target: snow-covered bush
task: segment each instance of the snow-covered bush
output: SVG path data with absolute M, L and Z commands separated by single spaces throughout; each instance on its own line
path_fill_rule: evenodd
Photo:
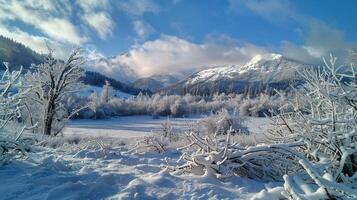
M 160 131 L 154 132 L 147 136 L 144 136 L 136 145 L 133 149 L 132 151 L 143 152 L 155 152 L 162 153 L 168 151 L 168 150 L 177 148 L 179 146 L 178 144 L 179 140 L 185 140 L 176 132 L 175 132 L 171 124 L 171 122 L 168 118 L 168 120 L 162 124 L 162 127 Z
M 303 141 L 304 145 L 297 149 L 304 157 L 296 158 L 299 162 L 301 169 L 299 173 L 284 176 L 285 183 L 284 185 L 288 196 L 293 199 L 357 199 L 357 85 L 357 80 L 354 67 L 347 68 L 342 66 L 336 67 L 336 58 L 331 56 L 330 61 L 325 63 L 325 67 L 319 69 L 317 72 L 312 70 L 301 72 L 306 82 L 303 88 L 298 91 L 298 95 L 309 104 L 301 104 L 298 102 L 292 102 L 290 106 L 294 106 L 294 112 L 285 112 L 273 118 L 277 126 L 273 130 L 274 140 L 280 143 L 285 143 L 299 140 Z
M 178 134 L 173 130 L 173 125 L 172 127 L 171 122 L 168 118 L 163 124 L 162 122 L 162 128 L 159 133 L 160 133 L 161 136 L 168 139 L 170 142 L 174 142 L 178 140 L 179 138 Z
M 155 133 L 151 133 L 150 135 L 142 137 L 140 140 L 132 150 L 132 151 L 141 152 L 155 152 L 162 153 L 167 151 L 170 147 L 170 143 L 169 139 Z
M 78 145 L 81 141 L 83 138 L 76 136 L 71 136 L 55 137 L 49 136 L 43 135 L 45 136 L 38 137 L 37 139 L 39 142 L 35 145 L 41 146 L 53 148 L 56 148 L 61 147 L 67 145 Z
M 282 176 L 286 173 L 292 173 L 295 169 L 296 164 L 292 159 L 296 153 L 290 151 L 290 148 L 302 145 L 301 141 L 294 142 L 287 144 L 277 144 L 265 145 L 247 146 L 241 145 L 236 141 L 231 138 L 232 129 L 224 135 L 218 135 L 214 136 L 210 135 L 202 136 L 193 132 L 188 133 L 189 144 L 181 149 L 185 150 L 181 158 L 187 162 L 183 165 L 177 167 L 176 170 L 183 172 L 187 172 L 199 175 L 206 175 L 221 177 L 236 175 L 263 180 L 282 180 Z M 286 162 L 291 159 L 293 161 Z
M 7 63 L 4 63 L 6 69 L 3 74 L 0 81 L 0 165 L 4 164 L 13 159 L 20 158 L 26 155 L 26 153 L 29 149 L 25 142 L 21 137 L 24 131 L 29 128 L 24 127 L 18 132 L 12 134 L 4 128 L 12 121 L 17 121 L 22 118 L 21 111 L 23 108 L 22 104 L 22 100 L 28 91 L 28 89 L 22 88 L 22 84 L 20 80 L 21 71 L 14 71 L 10 72 Z M 22 91 L 19 90 L 22 89 Z
M 202 131 L 206 134 L 213 134 L 217 135 L 226 134 L 230 129 L 232 134 L 249 134 L 248 128 L 244 125 L 244 121 L 246 120 L 238 115 L 240 114 L 236 113 L 230 114 L 226 109 L 222 109 L 216 113 L 199 121 L 198 123 L 206 130 Z

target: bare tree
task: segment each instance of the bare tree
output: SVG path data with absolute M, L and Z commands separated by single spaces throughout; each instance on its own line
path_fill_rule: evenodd
M 27 72 L 26 79 L 32 88 L 31 93 L 28 98 L 28 102 L 33 102 L 31 106 L 30 112 L 37 111 L 37 121 L 39 121 L 41 132 L 46 135 L 58 135 L 64 127 L 67 120 L 84 108 L 84 107 L 77 108 L 69 111 L 65 106 L 65 102 L 67 98 L 80 89 L 82 85 L 79 80 L 82 76 L 84 71 L 81 67 L 84 63 L 84 59 L 81 54 L 81 50 L 77 49 L 72 52 L 66 61 L 57 60 L 53 56 L 53 51 L 50 49 L 48 54 L 44 63 L 39 65 L 33 66 L 33 71 Z

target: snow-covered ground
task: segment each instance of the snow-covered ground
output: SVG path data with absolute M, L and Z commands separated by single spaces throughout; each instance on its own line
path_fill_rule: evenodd
M 48 150 L 42 150 L 35 154 L 29 154 L 34 161 L 18 162 L 4 166 L 0 171 L 0 189 L 1 199 L 114 199 L 249 199 L 253 195 L 264 189 L 264 183 L 237 177 L 221 180 L 211 177 L 200 177 L 189 175 L 176 175 L 164 169 L 163 164 L 176 165 L 176 161 L 179 156 L 179 152 L 171 152 L 163 154 L 154 153 L 136 154 L 127 153 L 123 148 L 114 148 L 108 151 L 83 149 L 83 150 L 76 152 Z
M 104 120 L 76 120 L 72 121 L 66 129 L 64 133 L 65 135 L 86 136 L 97 136 L 108 137 L 127 138 L 140 137 L 148 134 L 162 129 L 162 124 L 168 120 L 168 118 L 164 117 L 160 117 L 159 119 L 154 119 L 150 116 L 125 116 L 123 117 L 115 118 Z M 263 118 L 250 117 L 246 120 L 246 124 L 251 132 L 257 135 L 260 135 L 268 130 L 269 126 L 269 119 Z M 196 122 L 202 118 L 200 117 L 193 117 L 189 118 L 170 118 L 171 125 L 175 130 L 177 132 L 182 132 L 186 130 Z
M 267 199 L 277 199 L 279 195 L 268 196 L 264 189 L 282 184 L 278 183 L 265 183 L 238 177 L 232 177 L 220 180 L 213 177 L 203 177 L 186 174 L 177 174 L 166 169 L 165 166 L 176 166 L 182 152 L 172 151 L 161 154 L 157 153 L 129 153 L 128 149 L 118 142 L 122 139 L 127 139 L 135 142 L 137 137 L 147 134 L 151 131 L 159 128 L 166 118 L 154 119 L 144 116 L 134 117 L 124 117 L 107 120 L 80 120 L 72 122 L 65 132 L 65 136 L 94 137 L 100 137 L 110 139 L 115 145 L 108 146 L 94 143 L 90 145 L 65 145 L 56 149 L 41 147 L 36 147 L 33 153 L 29 153 L 29 159 L 22 161 L 16 161 L 0 168 L 0 199 L 250 199 L 254 197 L 263 197 Z M 247 125 L 259 133 L 267 128 L 267 119 L 250 118 Z M 183 129 L 200 118 L 192 118 L 188 119 L 171 119 L 172 125 L 178 129 Z M 274 189 L 276 194 L 280 193 L 279 187 Z
M 75 120 L 71 122 L 64 132 L 65 135 L 88 136 L 95 136 L 125 138 L 129 138 L 145 136 L 149 133 L 157 131 L 162 129 L 162 124 L 169 119 L 165 117 L 161 117 L 158 119 L 154 119 L 150 116 L 125 116 L 121 117 L 104 120 Z M 176 131 L 180 132 L 186 129 L 200 118 L 196 117 L 197 118 L 174 118 L 170 119 L 171 124 Z

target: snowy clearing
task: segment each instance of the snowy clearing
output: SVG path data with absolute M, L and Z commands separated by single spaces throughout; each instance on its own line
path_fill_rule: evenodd
M 9 165 L 4 165 L 0 171 L 1 182 L 0 189 L 1 199 L 246 199 L 264 197 L 270 199 L 277 199 L 280 195 L 281 187 L 274 188 L 275 192 L 270 192 L 268 197 L 265 188 L 270 188 L 281 185 L 281 183 L 265 183 L 238 177 L 222 179 L 206 176 L 196 176 L 188 174 L 176 174 L 167 170 L 164 166 L 175 166 L 183 163 L 176 163 L 182 153 L 178 151 L 170 151 L 162 154 L 156 153 L 129 153 L 127 147 L 120 143 L 121 140 L 136 142 L 130 139 L 148 134 L 152 131 L 160 129 L 162 123 L 166 121 L 166 118 L 154 119 L 148 116 L 136 116 L 134 117 L 123 117 L 106 120 L 77 120 L 72 122 L 65 132 L 65 136 L 74 136 L 82 138 L 93 138 L 91 145 L 85 146 L 77 145 L 65 145 L 55 149 L 43 147 L 35 147 L 33 152 L 29 154 L 29 158 L 25 161 L 15 161 Z M 170 119 L 176 130 L 183 130 L 201 118 L 196 117 L 187 119 L 179 118 Z M 266 129 L 268 120 L 261 118 L 252 118 L 247 121 L 248 126 L 255 131 L 262 131 Z M 96 143 L 94 138 L 101 138 L 102 144 Z M 106 139 L 111 140 L 111 144 L 106 146 Z
M 162 129 L 162 124 L 169 119 L 165 117 L 161 117 L 158 119 L 154 119 L 150 116 L 123 116 L 125 117 L 113 118 L 105 120 L 75 120 L 71 121 L 68 127 L 64 130 L 64 135 L 87 136 L 97 136 L 113 138 L 113 137 L 122 138 L 128 138 L 139 137 L 144 136 L 148 134 Z M 264 118 L 251 117 L 247 119 L 246 123 L 250 131 L 256 135 L 260 135 L 268 130 L 269 126 L 269 119 Z M 190 118 L 170 118 L 171 123 L 176 132 L 182 132 L 186 130 L 195 123 L 203 117 L 192 117 Z
M 124 149 L 120 148 L 114 148 L 109 151 L 84 149 L 78 152 L 71 152 L 59 150 L 42 149 L 38 152 L 29 154 L 34 161 L 18 162 L 5 166 L 0 171 L 0 176 L 4 181 L 0 181 L 0 189 L 1 199 L 248 199 L 265 188 L 265 184 L 263 183 L 243 178 L 235 177 L 221 180 L 211 177 L 198 177 L 190 175 L 177 175 L 170 173 L 161 166 L 166 163 L 174 166 L 179 156 L 179 152 L 171 152 L 163 154 L 154 153 L 136 154 L 126 153 Z M 271 182 L 268 186 L 275 186 Z

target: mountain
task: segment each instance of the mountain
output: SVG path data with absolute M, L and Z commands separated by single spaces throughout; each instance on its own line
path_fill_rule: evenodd
M 310 66 L 285 57 L 279 54 L 266 54 L 262 55 L 258 55 L 252 58 L 248 63 L 241 65 L 218 66 L 200 71 L 194 74 L 174 85 L 164 89 L 162 92 L 168 93 L 185 94 L 183 93 L 204 94 L 212 94 L 216 92 L 222 92 L 229 93 L 233 92 L 240 93 L 257 93 L 268 90 L 268 92 L 272 91 L 275 89 L 285 89 L 292 83 L 298 84 L 301 82 L 297 74 L 297 70 L 301 70 Z
M 180 80 L 170 75 L 153 75 L 149 77 L 140 78 L 131 84 L 132 87 L 139 88 L 145 90 L 150 90 L 151 92 L 155 92 L 159 91 L 159 90 L 174 84 L 178 82 Z
M 1 64 L 4 62 L 8 62 L 11 69 L 19 69 L 21 65 L 26 71 L 31 65 L 32 64 L 38 64 L 44 61 L 44 56 L 39 54 L 22 44 L 14 41 L 14 40 L 4 37 L 0 35 L 0 62 L 1 68 L 0 68 L 2 71 L 5 67 Z

